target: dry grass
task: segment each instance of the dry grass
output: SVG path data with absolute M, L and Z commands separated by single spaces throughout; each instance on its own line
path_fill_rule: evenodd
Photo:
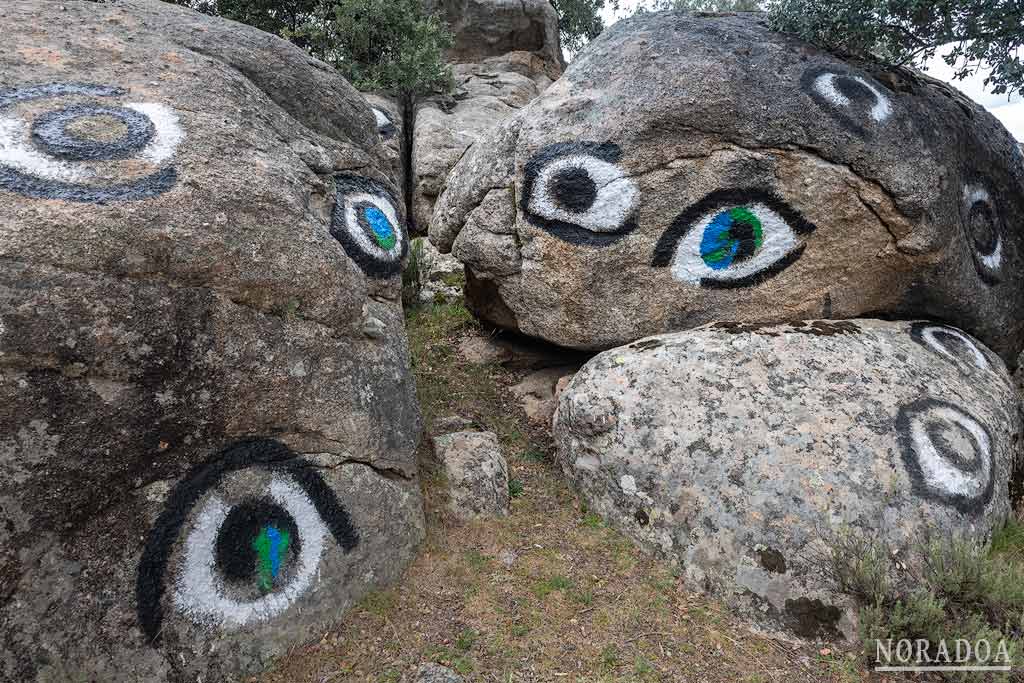
M 265 683 L 340 683 L 401 681 L 422 662 L 441 662 L 464 674 L 468 680 L 506 683 L 542 681 L 593 683 L 609 682 L 846 683 L 871 680 L 842 648 L 797 647 L 754 634 L 716 601 L 690 593 L 668 563 L 646 555 L 583 508 L 550 459 L 551 445 L 547 435 L 530 430 L 525 417 L 504 390 L 520 377 L 497 366 L 466 366 L 455 352 L 459 336 L 479 332 L 460 306 L 423 310 L 410 317 L 409 326 L 420 396 L 428 426 L 435 417 L 457 413 L 500 435 L 512 474 L 523 486 L 508 518 L 458 525 L 444 511 L 443 488 L 427 466 L 424 482 L 428 519 L 428 539 L 402 582 L 391 590 L 369 596 L 318 642 L 295 650 L 256 680 Z M 425 465 L 429 465 L 429 444 L 420 447 Z

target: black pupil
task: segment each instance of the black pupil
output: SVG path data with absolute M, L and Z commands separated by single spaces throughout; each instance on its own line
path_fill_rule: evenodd
M 229 513 L 219 529 L 216 541 L 215 556 L 216 565 L 225 578 L 232 581 L 250 581 L 256 573 L 258 557 L 253 542 L 266 527 L 273 527 L 280 531 L 286 531 L 289 536 L 288 555 L 296 556 L 301 548 L 295 522 L 291 515 L 278 505 L 267 500 L 249 500 L 236 505 Z
M 951 462 L 961 471 L 977 472 L 981 465 L 980 447 L 972 434 L 958 425 L 940 419 L 929 422 L 926 426 L 926 432 L 937 450 L 943 458 Z M 969 455 L 964 455 L 961 449 L 951 440 L 958 437 L 960 441 L 967 441 L 973 452 Z
M 996 249 L 997 235 L 995 216 L 990 205 L 984 201 L 976 201 L 971 207 L 968 218 L 970 233 L 976 250 L 983 254 L 990 254 Z
M 732 262 L 739 262 L 747 259 L 754 255 L 757 247 L 754 227 L 751 223 L 741 220 L 734 220 L 729 230 L 730 237 L 738 242 L 737 251 Z
M 853 78 L 845 76 L 837 76 L 834 80 L 834 85 L 837 90 L 852 102 L 872 107 L 876 104 L 876 96 L 869 88 L 859 81 Z
M 593 204 L 597 196 L 597 187 L 590 175 L 585 169 L 577 167 L 566 167 L 556 172 L 551 181 L 551 193 L 558 204 L 567 210 L 576 213 L 586 212 Z

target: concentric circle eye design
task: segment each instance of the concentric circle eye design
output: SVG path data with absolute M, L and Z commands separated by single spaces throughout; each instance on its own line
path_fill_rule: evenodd
M 175 184 L 178 175 L 174 167 L 164 165 L 174 154 L 184 135 L 174 110 L 159 103 L 129 103 L 119 106 L 106 100 L 126 95 L 123 89 L 103 85 L 50 83 L 0 91 L 0 188 L 34 198 L 96 203 L 145 199 L 163 193 Z M 76 100 L 66 106 L 41 111 L 40 102 L 69 98 Z
M 818 68 L 807 71 L 802 78 L 803 89 L 820 105 L 846 127 L 862 135 L 867 133 L 870 127 L 884 123 L 893 115 L 894 106 L 882 87 L 855 73 L 836 71 L 825 68 Z
M 988 359 L 975 340 L 957 328 L 920 322 L 912 324 L 911 331 L 911 336 L 915 341 L 936 353 L 959 364 L 965 364 L 984 370 L 992 369 Z
M 279 443 L 267 439 L 237 443 L 191 473 L 172 490 L 164 510 L 147 539 L 137 578 L 137 599 L 140 625 L 151 640 L 158 636 L 163 619 L 165 585 L 171 586 L 173 608 L 197 624 L 228 629 L 270 620 L 290 607 L 317 579 L 322 556 L 331 540 L 347 551 L 357 546 L 358 538 L 342 505 L 317 472 Z
M 388 278 L 400 272 L 402 260 L 409 246 L 401 228 L 394 198 L 384 187 L 366 178 L 347 174 L 336 176 L 336 201 L 330 228 L 331 234 L 340 242 L 348 256 L 359 265 L 366 275 L 377 278 Z
M 1003 247 L 1001 221 L 987 189 L 980 185 L 969 184 L 964 187 L 962 198 L 962 222 L 975 266 L 980 278 L 987 284 L 996 284 L 1002 279 Z
M 397 133 L 397 128 L 388 113 L 373 106 L 372 108 L 378 128 L 378 132 L 381 139 L 386 141 L 393 137 Z
M 810 233 L 816 228 L 794 210 L 764 190 L 724 190 L 712 193 L 681 213 L 658 241 L 652 262 L 653 267 L 670 267 L 674 278 L 683 282 L 709 288 L 745 287 L 758 284 L 783 270 L 798 259 L 805 247 L 796 235 Z
M 901 408 L 897 420 L 897 428 L 901 442 L 902 457 L 916 494 L 951 506 L 964 513 L 980 512 L 990 500 L 993 494 L 995 465 L 991 438 L 987 430 L 976 420 L 958 407 L 946 402 L 925 397 Z
M 521 208 L 528 221 L 558 238 L 579 245 L 604 246 L 615 242 L 636 228 L 632 215 L 639 200 L 639 189 L 617 164 L 622 151 L 613 143 L 574 142 L 553 144 L 543 148 L 526 163 Z

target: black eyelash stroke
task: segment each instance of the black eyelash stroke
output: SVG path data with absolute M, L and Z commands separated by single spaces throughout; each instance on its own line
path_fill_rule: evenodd
M 368 276 L 381 279 L 397 275 L 401 270 L 401 263 L 407 254 L 408 244 L 404 230 L 398 204 L 393 195 L 383 186 L 367 178 L 349 174 L 340 174 L 335 177 L 336 188 L 335 203 L 329 230 L 331 234 L 342 246 L 345 252 Z M 391 204 L 395 211 L 399 225 L 392 226 L 401 242 L 401 251 L 395 260 L 384 260 L 364 251 L 349 233 L 345 221 L 345 211 L 348 194 L 366 193 L 380 197 Z
M 790 228 L 797 234 L 808 234 L 816 230 L 816 226 L 770 191 L 758 188 L 726 189 L 714 191 L 683 211 L 662 235 L 655 247 L 651 263 L 651 267 L 666 267 L 671 264 L 678 243 L 701 219 L 711 212 L 746 204 L 761 203 L 785 219 Z M 743 278 L 728 280 L 701 278 L 700 287 L 723 289 L 740 288 L 759 284 L 784 270 L 802 255 L 806 245 L 801 245 L 767 268 Z
M 148 535 L 139 565 L 136 584 L 137 614 L 141 628 L 151 643 L 158 641 L 163 615 L 161 603 L 164 590 L 164 578 L 173 548 L 193 507 L 206 492 L 218 484 L 226 473 L 251 467 L 260 467 L 287 472 L 306 492 L 323 521 L 341 547 L 350 552 L 358 545 L 359 536 L 344 508 L 333 491 L 312 467 L 283 444 L 269 439 L 249 439 L 232 444 L 205 462 L 191 469 L 171 491 L 164 508 Z
M 530 211 L 529 205 L 537 178 L 547 165 L 563 157 L 576 154 L 590 156 L 612 164 L 618 163 L 622 155 L 621 148 L 613 142 L 573 141 L 547 145 L 536 153 L 526 164 L 524 170 L 523 189 L 520 200 L 520 208 L 530 223 L 543 229 L 553 236 L 575 245 L 582 246 L 603 247 L 615 243 L 637 228 L 637 224 L 632 217 L 628 217 L 616 231 L 597 233 L 568 222 L 537 216 Z

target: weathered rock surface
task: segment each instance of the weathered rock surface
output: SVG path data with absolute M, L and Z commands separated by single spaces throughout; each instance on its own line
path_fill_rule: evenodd
M 463 677 L 450 669 L 441 665 L 434 663 L 420 664 L 413 679 L 413 683 L 463 683 Z
M 378 134 L 397 186 L 397 194 L 403 207 L 404 206 L 405 174 L 402 157 L 403 128 L 404 124 L 401 109 L 393 98 L 372 92 L 363 92 L 363 96 L 370 106 L 377 126 Z
M 550 426 L 552 417 L 557 407 L 556 388 L 560 382 L 569 377 L 578 370 L 578 366 L 563 366 L 542 369 L 531 372 L 518 383 L 510 388 L 511 393 L 517 397 L 527 417 L 530 421 L 544 425 Z
M 156 1 L 41 3 L 16 0 L 0 5 L 7 41 L 0 60 L 0 680 L 234 680 L 334 623 L 363 594 L 398 577 L 424 533 L 415 457 L 419 423 L 400 306 L 400 259 L 405 247 L 393 179 L 373 115 L 361 96 L 331 69 L 267 33 Z
M 552 65 L 563 65 L 563 59 L 559 44 L 557 13 L 547 0 L 426 0 L 425 9 L 437 13 L 449 26 L 455 39 L 447 58 L 454 63 L 480 63 L 491 57 L 500 57 L 509 53 L 522 52 L 529 53 Z
M 509 483 L 508 468 L 496 435 L 492 432 L 463 431 L 434 437 L 433 441 L 435 456 L 443 468 L 448 484 L 449 498 L 448 507 L 457 519 L 470 520 L 482 517 L 507 515 L 509 508 Z
M 822 572 L 824 540 L 844 524 L 901 549 L 919 540 L 926 526 L 983 539 L 1009 512 L 1008 483 L 1013 455 L 1022 435 L 1009 374 L 997 355 L 959 330 L 932 324 L 851 320 L 768 326 L 720 322 L 690 331 L 647 338 L 597 355 L 575 376 L 561 397 L 554 427 L 558 462 L 594 510 L 642 544 L 679 561 L 692 588 L 716 594 L 766 626 L 807 637 L 852 634 L 849 607 Z
M 467 300 L 485 320 L 566 346 L 602 350 L 654 333 L 692 328 L 715 320 L 778 321 L 884 313 L 889 317 L 941 319 L 970 331 L 1012 363 L 1024 343 L 1024 168 L 1018 146 L 995 118 L 946 85 L 920 75 L 844 62 L 797 40 L 769 31 L 755 15 L 702 16 L 668 12 L 621 20 L 589 45 L 558 81 L 526 107 L 478 140 L 454 168 L 432 218 L 430 240 L 467 264 Z
M 462 300 L 465 277 L 463 264 L 449 254 L 441 254 L 425 237 L 412 239 L 412 248 L 417 255 L 419 288 L 418 298 L 420 302 L 425 304 L 442 303 Z
M 547 0 L 510 1 L 506 0 L 440 0 L 429 4 L 448 22 L 456 39 L 449 55 L 456 87 L 453 95 L 429 99 L 417 109 L 412 155 L 415 172 L 413 199 L 413 213 L 417 229 L 423 231 L 429 226 L 435 200 L 441 192 L 450 171 L 474 141 L 534 98 L 561 74 L 563 66 L 558 37 L 557 14 Z

